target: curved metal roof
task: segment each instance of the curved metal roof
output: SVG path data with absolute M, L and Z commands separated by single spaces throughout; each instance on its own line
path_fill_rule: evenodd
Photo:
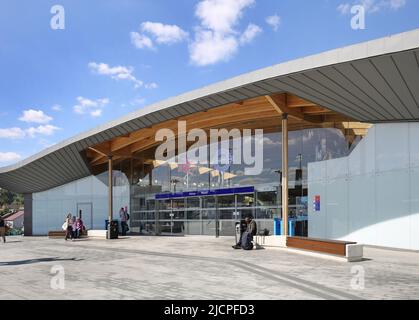
M 32 193 L 46 190 L 91 175 L 90 171 L 81 151 L 105 141 L 178 117 L 259 96 L 287 92 L 359 121 L 373 123 L 403 121 L 419 121 L 419 29 L 408 32 L 326 52 L 276 65 L 246 74 L 159 102 L 66 140 L 11 166 L 0 168 L 0 187 L 21 193 Z

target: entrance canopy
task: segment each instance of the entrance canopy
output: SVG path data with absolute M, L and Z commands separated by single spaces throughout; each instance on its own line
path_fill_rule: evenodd
M 360 136 L 373 123 L 419 121 L 419 29 L 408 32 L 291 61 L 240 76 L 157 103 L 58 144 L 14 165 L 0 169 L 0 187 L 22 193 L 30 193 L 42 191 L 91 175 L 95 166 L 99 165 L 110 152 L 116 157 L 126 157 L 135 152 L 149 149 L 155 143 L 152 134 L 159 127 L 170 127 L 175 121 L 185 118 L 196 126 L 205 129 L 219 126 L 226 127 L 242 123 L 245 128 L 259 127 L 262 122 L 266 128 L 280 127 L 281 119 L 278 114 L 286 113 L 290 115 L 289 131 L 295 126 L 299 128 L 330 126 L 341 128 L 348 137 L 358 129 Z

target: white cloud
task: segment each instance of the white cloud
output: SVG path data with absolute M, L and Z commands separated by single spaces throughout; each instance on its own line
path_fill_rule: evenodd
M 145 84 L 145 88 L 148 89 L 157 89 L 158 87 L 158 85 L 157 84 L 153 82 L 154 83 L 151 83 Z
M 276 15 L 268 16 L 265 20 L 267 24 L 271 26 L 275 32 L 279 30 L 279 27 L 281 23 L 281 19 L 279 15 L 275 14 Z
M 109 104 L 110 100 L 106 98 L 102 99 L 92 100 L 85 98 L 81 97 L 77 97 L 78 104 L 73 107 L 74 112 L 78 114 L 89 114 L 93 117 L 98 117 L 102 115 L 103 108 L 108 104 Z
M 133 82 L 136 88 L 143 86 L 143 81 L 139 80 L 133 75 L 134 69 L 133 67 L 119 66 L 111 67 L 107 64 L 103 63 L 90 62 L 88 65 L 89 69 L 96 74 L 101 75 L 109 76 L 115 80 L 125 80 Z
M 151 34 L 155 39 L 156 42 L 160 44 L 168 44 L 168 45 L 184 41 L 188 38 L 188 33 L 176 25 L 166 25 L 161 23 L 155 22 L 148 22 L 141 23 L 141 29 L 143 32 Z
M 16 127 L 12 127 L 14 128 L 0 129 L 0 138 L 15 139 L 23 139 L 25 136 L 25 131 L 20 128 Z
M 162 44 L 169 45 L 185 41 L 188 38 L 189 34 L 178 26 L 165 24 L 158 22 L 152 22 L 148 21 L 142 23 L 140 27 L 140 32 L 130 32 L 131 42 L 136 48 L 141 49 L 150 49 L 152 50 L 156 49 L 153 40 L 158 44 Z
M 221 61 L 228 61 L 238 50 L 238 42 L 235 36 L 224 36 L 219 34 L 212 31 L 201 30 L 196 33 L 195 38 L 196 36 L 195 42 L 191 44 L 190 49 L 190 58 L 193 63 L 198 66 L 205 66 L 209 65 L 214 64 Z
M 53 118 L 47 115 L 41 110 L 37 110 L 29 109 L 31 110 L 27 110 L 23 111 L 23 115 L 18 120 L 23 121 L 29 123 L 35 123 L 44 124 L 48 123 L 53 120 Z
M 366 13 L 373 13 L 378 12 L 384 9 L 398 10 L 403 7 L 407 4 L 407 0 L 357 0 L 351 3 L 343 3 L 338 6 L 337 9 L 341 14 L 348 14 L 351 12 L 351 8 L 356 5 L 360 5 L 364 7 Z
M 53 111 L 60 112 L 63 110 L 61 105 L 57 104 L 53 105 L 51 108 Z
M 389 4 L 392 9 L 396 9 L 396 10 L 400 8 L 405 6 L 407 0 L 389 0 L 390 3 Z
M 130 32 L 131 42 L 136 48 L 141 49 L 147 48 L 148 49 L 154 49 L 154 46 L 152 40 L 147 36 L 141 34 L 137 32 Z
M 26 130 L 27 133 L 29 137 L 33 138 L 37 136 L 38 135 L 50 136 L 54 134 L 55 132 L 56 131 L 60 129 L 60 128 L 57 127 L 52 125 L 41 125 L 37 127 L 32 127 Z
M 342 14 L 347 14 L 349 13 L 351 9 L 351 5 L 347 3 L 344 3 L 340 4 L 337 8 L 337 10 Z
M 0 163 L 12 162 L 21 159 L 21 156 L 18 154 L 14 152 L 0 152 Z
M 255 3 L 255 0 L 204 0 L 199 2 L 196 8 L 195 15 L 200 21 L 200 26 L 195 28 L 195 36 L 194 41 L 189 45 L 190 59 L 193 64 L 200 66 L 205 66 L 228 60 L 238 52 L 239 46 L 250 42 L 263 30 L 259 27 L 251 23 L 242 35 L 237 31 L 236 27 L 243 15 L 243 11 Z
M 204 0 L 197 4 L 195 15 L 201 20 L 201 25 L 206 28 L 212 30 L 217 33 L 225 34 L 234 32 L 234 28 L 242 16 L 244 9 L 254 4 L 255 0 Z
M 262 29 L 258 26 L 254 24 L 249 24 L 249 25 L 243 34 L 241 35 L 240 40 L 240 44 L 246 44 L 252 42 L 255 37 L 262 32 Z

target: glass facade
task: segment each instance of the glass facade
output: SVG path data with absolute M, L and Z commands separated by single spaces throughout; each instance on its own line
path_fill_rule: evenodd
M 202 170 L 199 165 L 174 165 L 169 162 L 155 167 L 151 161 L 133 161 L 131 185 L 132 230 L 143 234 L 202 235 L 212 235 L 229 236 L 234 235 L 235 222 L 249 214 L 256 218 L 259 229 L 267 229 L 273 233 L 273 219 L 281 216 L 281 189 L 280 178 L 282 142 L 281 132 L 264 134 L 263 142 L 264 148 L 262 173 L 257 176 L 246 176 L 244 172 L 245 166 L 233 164 L 225 166 L 222 170 L 214 166 L 210 166 L 211 171 Z M 289 217 L 307 217 L 308 198 L 307 181 L 307 163 L 332 159 L 347 156 L 352 148 L 340 130 L 319 128 L 289 132 Z M 219 195 L 179 196 L 181 193 L 197 191 L 209 191 L 212 190 L 221 190 Z M 254 191 L 247 193 L 223 194 L 222 190 L 230 190 L 239 187 L 253 187 Z M 167 195 L 165 199 L 158 199 L 157 195 Z M 224 177 L 228 172 L 228 180 Z
M 280 132 L 271 132 L 264 135 L 263 141 L 252 141 L 256 143 L 263 143 L 263 171 L 257 176 L 245 176 L 245 165 L 232 164 L 221 167 L 211 166 L 205 170 L 197 165 L 174 165 L 169 162 L 158 166 L 154 161 L 154 149 L 137 154 L 131 158 L 116 159 L 113 166 L 114 186 L 114 218 L 119 219 L 119 208 L 127 206 L 130 213 L 130 232 L 145 234 L 196 235 L 210 235 L 229 236 L 234 235 L 235 222 L 251 214 L 257 221 L 259 229 L 267 229 L 273 233 L 273 219 L 281 216 L 281 190 L 280 177 L 282 144 Z M 100 174 L 76 181 L 63 186 L 33 195 L 34 215 L 34 234 L 44 234 L 52 230 L 60 230 L 64 216 L 68 213 L 78 216 L 80 209 L 84 214 L 83 218 L 90 229 L 104 229 L 108 213 L 108 180 L 107 165 L 104 164 Z M 289 217 L 307 217 L 308 196 L 307 183 L 307 167 L 309 163 L 347 156 L 351 149 L 341 130 L 320 128 L 289 132 Z M 192 193 L 187 196 L 169 196 L 186 192 Z M 218 195 L 210 194 L 211 190 L 218 190 Z M 167 195 L 165 199 L 158 199 L 158 195 Z M 240 188 L 246 191 L 230 192 Z M 201 190 L 200 196 L 192 194 Z

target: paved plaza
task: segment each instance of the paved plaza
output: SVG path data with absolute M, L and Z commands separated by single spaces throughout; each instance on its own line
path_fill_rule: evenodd
M 127 237 L 112 241 L 87 239 L 73 242 L 42 237 L 9 237 L 6 244 L 0 243 L 0 299 L 211 299 L 237 299 L 241 300 L 276 299 L 419 299 L 419 252 L 393 251 L 368 247 L 364 249 L 365 261 L 357 263 L 346 263 L 288 252 L 283 249 L 264 249 L 247 252 L 230 248 L 235 238 L 220 238 L 197 236 L 182 237 Z M 64 289 L 56 288 L 56 270 L 64 270 Z

